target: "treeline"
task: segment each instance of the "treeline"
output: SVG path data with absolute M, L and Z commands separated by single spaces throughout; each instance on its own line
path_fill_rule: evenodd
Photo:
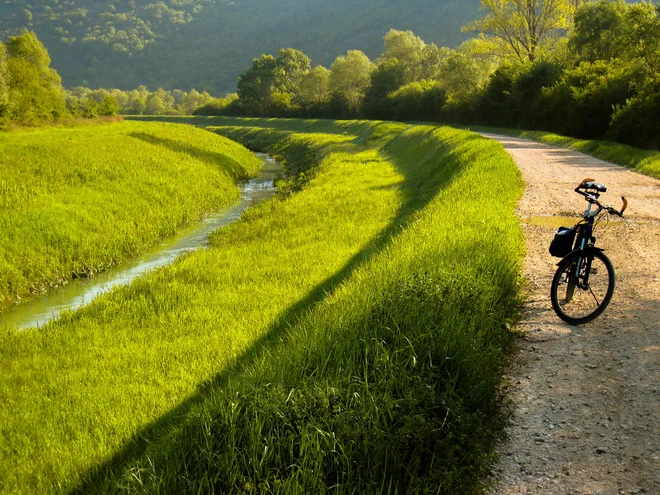
M 580 138 L 609 139 L 641 147 L 660 148 L 660 7 L 649 3 L 626 4 L 623 0 L 588 2 L 577 0 L 509 1 L 481 0 L 486 16 L 463 29 L 481 33 L 453 50 L 427 43 L 411 32 L 391 30 L 385 37 L 384 51 L 373 63 L 363 52 L 355 50 L 337 58 L 329 69 L 322 66 L 312 67 L 311 59 L 297 49 L 282 49 L 277 56 L 262 55 L 238 78 L 237 95 L 210 103 L 196 110 L 195 114 L 211 114 L 286 117 L 372 118 L 409 121 L 422 120 L 453 123 L 478 124 L 545 130 Z
M 84 87 L 78 87 L 65 91 L 65 99 L 67 107 L 73 114 L 91 117 L 97 115 L 107 115 L 108 105 L 110 105 L 115 113 L 127 115 L 190 115 L 197 108 L 215 100 L 208 92 L 199 92 L 194 89 L 189 92 L 178 90 L 169 91 L 159 88 L 155 91 L 149 91 L 146 86 L 141 86 L 136 89 L 129 91 L 123 91 L 119 89 L 100 89 L 94 90 Z
M 9 38 L 6 44 L 0 42 L 0 124 L 9 122 L 28 125 L 71 117 L 94 118 L 100 116 L 111 116 L 119 114 L 156 115 L 179 114 L 191 114 L 193 110 L 213 100 L 212 96 L 206 92 L 201 93 L 193 89 L 189 92 L 177 90 L 167 92 L 161 88 L 151 92 L 143 85 L 132 91 L 111 90 L 103 89 L 93 90 L 83 87 L 78 87 L 68 90 L 63 88 L 61 79 L 56 70 L 52 68 L 49 53 L 33 31 L 24 30 L 21 35 Z

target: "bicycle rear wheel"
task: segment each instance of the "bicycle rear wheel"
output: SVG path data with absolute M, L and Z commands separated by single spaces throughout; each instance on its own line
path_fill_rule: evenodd
M 570 324 L 577 325 L 583 324 L 593 320 L 603 312 L 610 302 L 615 288 L 615 272 L 612 263 L 603 252 L 593 249 L 585 251 L 577 251 L 569 255 L 561 261 L 552 281 L 551 290 L 551 300 L 554 311 L 561 319 Z

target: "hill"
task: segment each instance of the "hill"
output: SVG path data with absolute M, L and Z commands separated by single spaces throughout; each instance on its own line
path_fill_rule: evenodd
M 252 59 L 264 53 L 275 53 L 282 47 L 297 48 L 310 56 L 315 64 L 330 65 L 335 57 L 351 49 L 361 49 L 373 59 L 382 51 L 382 37 L 389 29 L 412 30 L 426 41 L 453 47 L 468 37 L 459 28 L 479 15 L 477 0 L 338 0 L 331 2 L 320 0 L 174 0 L 169 1 L 135 0 L 95 1 L 90 0 L 48 1 L 27 3 L 23 0 L 5 0 L 0 6 L 0 39 L 17 34 L 24 27 L 34 30 L 50 52 L 54 66 L 62 76 L 65 86 L 112 87 L 128 89 L 144 84 L 152 88 L 159 86 L 169 89 L 196 89 L 219 93 L 233 90 L 238 75 L 248 67 Z

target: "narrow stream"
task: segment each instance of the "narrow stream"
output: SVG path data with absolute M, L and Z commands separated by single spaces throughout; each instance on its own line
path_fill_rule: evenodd
M 9 309 L 4 313 L 0 313 L 0 328 L 13 328 L 22 329 L 42 326 L 51 320 L 56 319 L 64 310 L 75 310 L 90 303 L 93 299 L 117 286 L 128 284 L 137 277 L 151 270 L 170 264 L 182 253 L 206 247 L 209 235 L 215 230 L 238 220 L 243 212 L 252 206 L 273 196 L 276 192 L 273 182 L 276 176 L 281 170 L 281 165 L 268 155 L 258 153 L 257 155 L 263 162 L 263 169 L 260 177 L 250 180 L 242 185 L 242 192 L 240 201 L 228 208 L 208 217 L 201 223 L 183 230 L 174 237 L 168 239 L 142 255 L 126 262 L 119 266 L 88 279 L 80 279 L 74 280 L 46 295 Z

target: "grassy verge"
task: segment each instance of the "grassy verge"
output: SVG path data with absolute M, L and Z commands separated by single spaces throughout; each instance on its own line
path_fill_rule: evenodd
M 584 153 L 606 161 L 626 167 L 640 173 L 660 179 L 660 151 L 642 149 L 614 142 L 595 140 L 583 140 L 541 131 L 530 131 L 513 129 L 478 126 L 470 126 L 470 129 L 476 132 L 487 132 L 525 138 L 546 144 Z
M 211 249 L 196 253 L 112 293 L 42 330 L 4 336 L 0 346 L 0 399 L 7 407 L 0 408 L 0 491 L 31 491 L 255 493 L 374 493 L 415 492 L 468 493 L 478 490 L 483 469 L 490 463 L 493 433 L 499 426 L 497 387 L 500 367 L 510 340 L 507 324 L 516 316 L 522 238 L 513 210 L 523 187 L 518 170 L 499 145 L 470 133 L 443 128 L 386 124 L 334 123 L 330 133 L 317 133 L 314 124 L 282 121 L 268 129 L 225 128 L 216 130 L 283 155 L 300 180 L 304 162 L 317 168 L 301 189 L 250 210 L 241 221 L 214 235 Z
M 142 251 L 164 237 L 173 235 L 180 227 L 201 218 L 204 214 L 227 205 L 239 196 L 236 180 L 258 173 L 260 161 L 244 148 L 225 139 L 191 127 L 132 122 L 122 124 L 61 128 L 46 128 L 0 133 L 0 287 L 0 308 L 78 277 L 90 276 Z

